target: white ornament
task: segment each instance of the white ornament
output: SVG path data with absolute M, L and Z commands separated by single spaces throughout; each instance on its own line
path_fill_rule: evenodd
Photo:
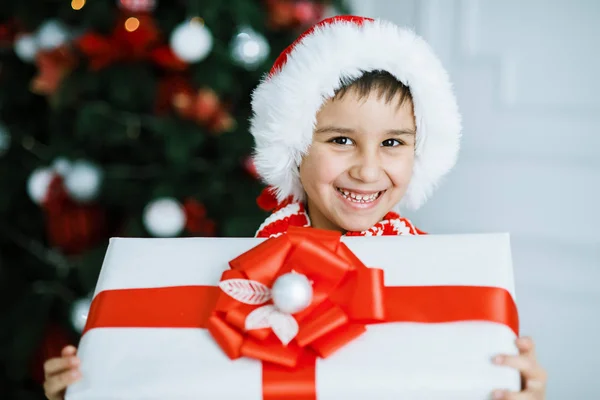
M 305 275 L 294 273 L 288 273 L 279 277 L 275 282 L 271 290 L 271 295 L 275 306 L 282 312 L 292 314 L 302 311 L 309 306 L 312 300 L 313 293 L 311 283 Z
M 156 237 L 173 237 L 179 235 L 182 231 L 185 225 L 186 217 L 183 208 L 179 202 L 172 198 L 162 198 L 151 202 L 144 208 L 143 219 L 144 225 L 150 234 Z
M 205 27 L 203 23 L 193 19 L 177 26 L 172 33 L 170 41 L 170 45 L 174 53 L 182 60 L 188 62 L 198 62 L 205 58 L 211 52 L 213 45 L 213 39 L 209 30 Z
M 50 184 L 56 173 L 50 168 L 44 167 L 34 170 L 28 179 L 27 186 L 27 191 L 31 199 L 37 204 L 41 204 L 45 198 Z
M 270 51 L 270 47 L 265 37 L 248 27 L 243 27 L 233 39 L 231 45 L 231 55 L 234 60 L 248 69 L 253 69 L 265 61 L 268 56 Z
M 52 50 L 64 44 L 68 40 L 69 36 L 68 30 L 63 24 L 58 21 L 54 20 L 48 20 L 39 27 L 37 33 L 37 41 L 40 49 Z
M 26 62 L 30 62 L 34 61 L 38 52 L 38 46 L 37 39 L 34 35 L 28 34 L 23 34 L 16 39 L 14 45 L 14 49 L 15 53 L 21 60 Z
M 87 298 L 83 298 L 76 301 L 73 305 L 71 311 L 71 322 L 74 328 L 80 333 L 84 330 L 86 323 L 91 304 L 91 300 Z
M 9 133 L 7 128 L 2 124 L 0 124 L 0 156 L 4 155 L 8 150 L 10 147 L 11 141 L 11 137 Z
M 64 185 L 68 193 L 76 200 L 84 202 L 94 199 L 98 195 L 100 188 L 103 175 L 101 169 L 91 162 L 81 160 L 73 163 L 69 168 L 65 165 L 64 167 L 69 169 L 65 177 Z

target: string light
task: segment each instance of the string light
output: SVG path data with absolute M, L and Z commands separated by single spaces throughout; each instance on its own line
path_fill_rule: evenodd
M 72 0 L 71 2 L 71 6 L 73 10 L 79 10 L 83 8 L 86 3 L 86 1 L 84 0 Z
M 129 17 L 125 22 L 125 29 L 130 32 L 132 32 L 138 29 L 140 25 L 140 21 L 137 18 L 133 17 Z

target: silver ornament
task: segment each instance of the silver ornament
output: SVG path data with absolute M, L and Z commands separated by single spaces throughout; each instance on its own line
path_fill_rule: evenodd
M 243 27 L 233 39 L 231 43 L 231 56 L 236 62 L 248 69 L 253 69 L 265 61 L 268 56 L 270 51 L 270 47 L 265 37 L 248 27 Z
M 311 283 L 305 275 L 294 273 L 288 273 L 279 277 L 275 282 L 271 290 L 271 294 L 275 307 L 280 311 L 284 313 L 293 314 L 301 311 L 308 307 L 312 302 L 313 292 Z

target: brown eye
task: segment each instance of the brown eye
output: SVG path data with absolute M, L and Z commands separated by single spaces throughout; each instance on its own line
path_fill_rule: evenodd
M 347 137 L 337 137 L 331 139 L 330 142 L 333 143 L 340 145 L 350 145 L 355 143 L 349 138 Z
M 386 147 L 395 147 L 401 145 L 405 144 L 404 143 L 396 139 L 386 139 L 388 140 L 384 140 L 381 144 L 381 146 Z

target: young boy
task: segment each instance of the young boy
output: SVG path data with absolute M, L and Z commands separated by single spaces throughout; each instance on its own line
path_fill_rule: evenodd
M 254 112 L 251 131 L 256 141 L 255 161 L 258 172 L 270 187 L 264 194 L 275 196 L 275 211 L 258 229 L 256 237 L 273 237 L 284 233 L 291 226 L 309 226 L 340 231 L 347 235 L 407 235 L 424 234 L 396 212 L 401 205 L 415 209 L 423 204 L 438 182 L 454 165 L 458 151 L 461 127 L 460 116 L 447 74 L 427 44 L 413 33 L 384 22 L 358 17 L 345 16 L 327 19 L 305 33 L 281 54 L 267 78 L 255 90 L 252 103 Z M 517 339 L 519 356 L 499 355 L 492 361 L 519 370 L 523 377 L 523 390 L 518 393 L 494 392 L 495 399 L 540 400 L 545 398 L 546 372 L 537 364 L 531 338 Z M 80 377 L 75 347 L 63 349 L 62 357 L 46 361 L 45 391 L 49 400 L 62 399 L 65 388 Z

